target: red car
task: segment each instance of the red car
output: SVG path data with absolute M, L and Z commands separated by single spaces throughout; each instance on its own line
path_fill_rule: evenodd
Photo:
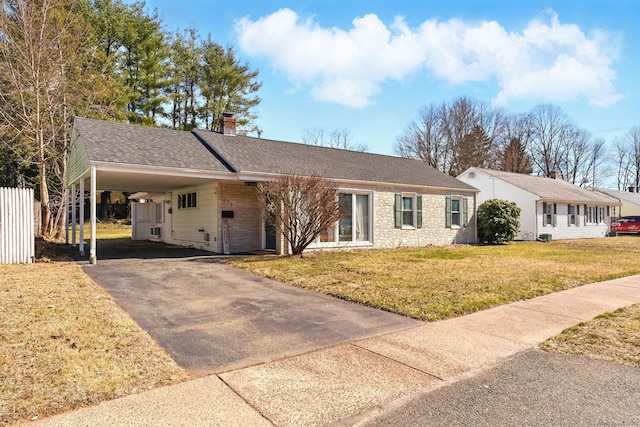
M 620 233 L 636 233 L 640 234 L 640 216 L 623 216 L 614 221 L 610 225 L 610 231 Z

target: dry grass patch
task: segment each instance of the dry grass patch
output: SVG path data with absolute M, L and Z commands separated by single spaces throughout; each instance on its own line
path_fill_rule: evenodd
M 4 265 L 0 272 L 0 424 L 45 417 L 65 411 L 138 392 L 155 387 L 176 383 L 186 379 L 186 375 L 165 352 L 120 309 L 103 290 L 90 279 L 75 263 L 55 262 L 26 265 Z
M 604 313 L 587 322 L 581 323 L 565 330 L 557 336 L 552 338 L 541 344 L 541 348 L 548 351 L 579 355 L 595 359 L 610 361 L 640 367 L 640 304 L 636 304 L 629 307 L 619 309 L 611 313 Z
M 282 257 L 247 258 L 229 261 L 234 265 L 264 276 L 338 297 L 419 319 L 432 321 L 470 313 L 498 305 L 535 297 L 581 285 L 640 273 L 640 240 L 636 236 L 545 242 L 520 242 L 499 246 L 456 246 L 439 248 L 433 247 L 410 249 L 310 253 L 303 258 Z

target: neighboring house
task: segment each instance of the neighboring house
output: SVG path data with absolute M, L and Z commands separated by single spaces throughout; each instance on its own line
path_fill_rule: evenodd
M 256 187 L 259 182 L 271 180 L 283 173 L 321 174 L 337 183 L 344 210 L 343 219 L 314 242 L 309 248 L 363 247 L 388 248 L 475 242 L 476 189 L 423 163 L 410 159 L 235 135 L 235 122 L 226 116 L 222 133 L 199 130 L 178 131 L 129 125 L 76 117 L 68 161 L 68 186 L 83 193 L 85 183 L 91 186 L 91 194 L 98 190 L 115 190 L 140 193 L 135 196 L 151 203 L 135 203 L 133 217 L 134 239 L 150 239 L 222 253 L 238 253 L 269 249 L 282 253 L 288 252 L 283 239 L 267 227 L 257 207 Z M 95 243 L 90 257 L 95 261 Z
M 616 199 L 584 189 L 559 179 L 547 178 L 471 167 L 456 178 L 479 189 L 478 205 L 490 199 L 501 199 L 515 202 L 521 209 L 520 223 L 521 227 L 520 240 L 535 240 L 542 234 L 550 234 L 553 239 L 568 239 L 601 237 L 606 235 L 610 221 L 612 209 L 620 205 Z
M 600 188 L 593 189 L 593 191 L 615 198 L 620 201 L 620 206 L 614 207 L 611 213 L 612 221 L 623 216 L 640 216 L 640 194 L 635 186 L 631 186 L 628 191 L 623 191 Z

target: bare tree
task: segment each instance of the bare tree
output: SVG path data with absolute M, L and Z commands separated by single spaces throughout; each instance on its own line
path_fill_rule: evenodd
M 105 75 L 103 57 L 97 52 L 90 28 L 83 15 L 84 2 L 73 0 L 15 0 L 2 2 L 0 13 L 0 128 L 3 142 L 15 153 L 29 153 L 24 159 L 25 163 L 36 163 L 38 170 L 38 182 L 33 184 L 37 189 L 42 208 L 42 232 L 45 236 L 62 235 L 66 190 L 66 157 L 73 117 L 79 115 L 106 116 L 111 112 L 114 97 L 119 93 L 114 83 Z
M 305 248 L 311 243 L 325 230 L 341 219 L 341 209 L 338 197 L 338 190 L 335 183 L 319 175 L 304 176 L 293 174 L 282 174 L 275 180 L 258 184 L 257 190 L 258 206 L 267 223 L 274 226 L 277 232 L 285 237 L 289 244 L 293 255 L 301 255 Z
M 403 156 L 418 159 L 443 172 L 456 176 L 470 166 L 487 167 L 496 167 L 498 160 L 498 156 L 504 137 L 505 124 L 507 117 L 503 110 L 493 107 L 489 104 L 461 96 L 449 104 L 444 103 L 439 106 L 431 105 L 420 110 L 417 119 L 410 124 L 396 141 L 394 151 Z
M 530 138 L 529 151 L 531 155 L 534 166 L 534 171 L 540 175 L 547 176 L 553 171 L 558 171 L 561 163 L 562 146 L 567 145 L 563 142 L 573 125 L 568 117 L 558 106 L 550 104 L 542 104 L 537 106 L 528 114 L 527 123 L 529 130 Z
M 405 129 L 403 133 L 396 141 L 394 148 L 394 152 L 403 157 L 412 158 L 421 161 L 430 166 L 442 171 L 446 168 L 444 151 L 446 150 L 445 141 L 440 124 L 440 108 L 432 104 L 421 108 L 418 113 L 418 117 L 411 122 Z
M 566 129 L 559 141 L 557 170 L 562 179 L 575 185 L 582 186 L 588 185 L 595 186 L 600 177 L 599 175 L 604 157 L 604 140 L 600 139 L 594 139 L 590 133 L 584 129 L 569 125 Z
M 625 190 L 630 186 L 635 186 L 637 189 L 640 185 L 640 127 L 632 127 L 627 133 L 620 138 L 616 138 L 615 143 L 617 154 L 616 171 L 618 187 L 619 190 Z
M 334 129 L 328 132 L 322 128 L 312 128 L 303 130 L 302 142 L 311 145 L 323 146 L 347 150 L 364 152 L 368 150 L 367 145 L 362 143 L 356 143 L 353 138 L 352 133 L 347 129 Z

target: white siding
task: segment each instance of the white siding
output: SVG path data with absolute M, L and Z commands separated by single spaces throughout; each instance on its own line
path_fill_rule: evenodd
M 177 189 L 166 195 L 166 200 L 171 201 L 165 205 L 164 225 L 162 231 L 162 241 L 172 244 L 182 245 L 215 252 L 217 248 L 217 232 L 218 228 L 217 209 L 217 199 L 218 183 L 212 183 L 199 186 L 186 187 Z M 193 208 L 178 208 L 178 195 L 193 192 L 197 193 L 197 206 Z M 209 241 L 205 240 L 208 235 Z
M 537 207 L 539 234 L 551 234 L 553 240 L 588 238 L 604 237 L 608 230 L 609 217 L 605 218 L 604 221 L 598 224 L 586 224 L 584 212 L 584 205 L 580 205 L 580 214 L 577 219 L 578 225 L 568 225 L 568 203 L 556 203 L 557 209 L 556 226 L 543 226 L 543 206 L 540 202 Z
M 535 240 L 542 231 L 537 221 L 541 221 L 536 214 L 538 196 L 528 192 L 478 170 L 468 170 L 456 178 L 479 189 L 478 200 L 478 207 L 487 200 L 496 199 L 506 200 L 514 202 L 521 210 L 520 222 L 521 230 L 519 238 L 525 240 Z M 469 174 L 472 172 L 476 174 L 472 178 Z M 539 209 L 542 209 L 541 204 Z

